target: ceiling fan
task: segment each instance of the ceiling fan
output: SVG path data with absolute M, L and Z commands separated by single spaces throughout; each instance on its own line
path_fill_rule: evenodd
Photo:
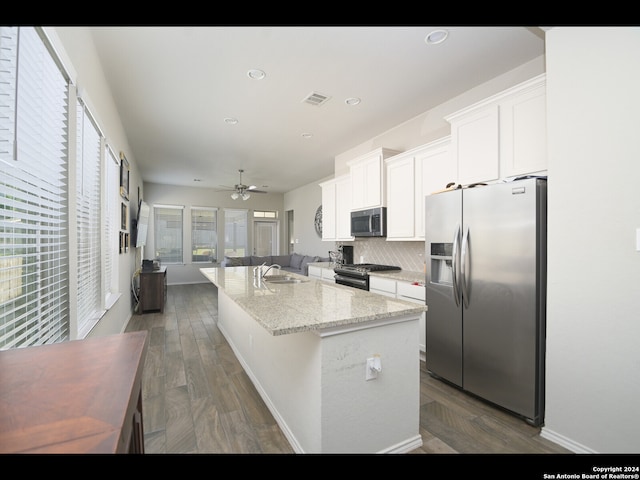
M 254 184 L 249 186 L 242 183 L 242 174 L 244 171 L 243 169 L 239 169 L 239 183 L 233 187 L 226 187 L 230 189 L 228 190 L 233 192 L 231 195 L 232 199 L 243 198 L 241 199 L 246 200 L 250 198 L 250 193 L 267 193 L 266 191 L 258 190 Z

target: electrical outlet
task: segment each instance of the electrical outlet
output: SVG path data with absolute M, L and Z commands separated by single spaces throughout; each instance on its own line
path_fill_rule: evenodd
M 368 358 L 366 362 L 366 368 L 365 377 L 366 381 L 377 379 L 378 374 L 382 369 L 380 356 L 377 354 L 372 357 Z

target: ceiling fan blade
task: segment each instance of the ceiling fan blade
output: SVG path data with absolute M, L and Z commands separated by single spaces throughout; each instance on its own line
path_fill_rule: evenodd
M 247 190 L 247 192 L 254 193 L 268 193 L 268 192 L 260 190 Z

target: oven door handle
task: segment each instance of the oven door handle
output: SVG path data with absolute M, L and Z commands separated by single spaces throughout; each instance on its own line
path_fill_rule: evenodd
M 368 283 L 366 278 L 359 278 L 337 274 L 334 277 L 336 284 L 348 285 L 358 285 L 362 288 L 367 289 Z

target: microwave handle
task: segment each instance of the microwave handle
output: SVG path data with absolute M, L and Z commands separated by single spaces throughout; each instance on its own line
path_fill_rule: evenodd
M 373 215 L 369 215 L 369 233 L 372 233 L 373 231 Z

